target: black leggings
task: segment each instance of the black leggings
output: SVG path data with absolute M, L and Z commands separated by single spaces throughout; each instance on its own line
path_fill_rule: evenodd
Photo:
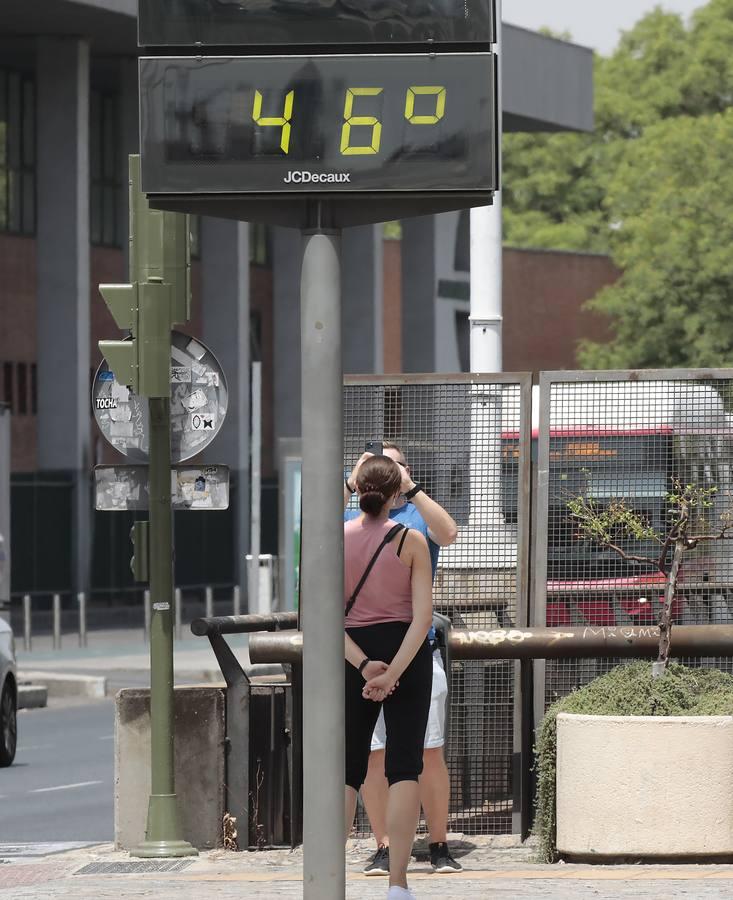
M 395 692 L 380 703 L 361 697 L 365 679 L 350 663 L 346 662 L 345 688 L 346 706 L 345 714 L 346 732 L 346 784 L 358 791 L 366 778 L 372 736 L 381 708 L 384 709 L 386 737 L 385 773 L 390 785 L 407 780 L 417 781 L 422 771 L 423 745 L 430 707 L 432 683 L 432 657 L 427 637 L 402 675 Z M 391 622 L 374 625 L 347 629 L 347 633 L 371 660 L 390 663 L 396 654 L 409 627 L 408 623 Z

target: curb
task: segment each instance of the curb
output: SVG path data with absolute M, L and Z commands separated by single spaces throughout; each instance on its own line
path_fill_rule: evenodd
M 25 684 L 21 683 L 18 687 L 17 694 L 17 710 L 38 708 L 42 708 L 47 706 L 48 691 L 45 685 L 31 684 Z
M 18 682 L 30 682 L 37 686 L 45 687 L 49 698 L 87 697 L 92 698 L 102 698 L 106 696 L 106 689 L 107 679 L 103 677 L 39 671 L 23 671 L 18 672 Z

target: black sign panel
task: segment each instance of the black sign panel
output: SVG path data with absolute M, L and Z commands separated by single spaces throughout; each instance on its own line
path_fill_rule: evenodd
M 144 58 L 140 59 L 142 176 L 144 191 L 153 194 L 197 194 L 399 192 L 489 192 L 496 189 L 496 114 L 494 57 L 486 52 L 469 54 L 219 58 Z
M 493 0 L 139 0 L 139 43 L 143 46 L 187 46 L 253 47 L 265 45 L 280 46 L 315 46 L 387 44 L 423 44 L 428 41 L 453 44 L 470 43 L 488 44 L 494 40 Z

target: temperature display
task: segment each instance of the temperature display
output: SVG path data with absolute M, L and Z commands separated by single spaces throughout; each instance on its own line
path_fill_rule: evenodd
M 497 188 L 494 59 L 489 53 L 470 54 L 220 58 L 206 59 L 142 58 L 141 69 L 143 185 L 148 193 L 242 193 L 347 191 L 489 191 Z

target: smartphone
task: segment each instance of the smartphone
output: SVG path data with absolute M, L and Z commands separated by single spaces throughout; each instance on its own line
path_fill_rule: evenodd
M 382 441 L 367 441 L 365 447 L 365 452 L 370 453 L 374 455 L 383 455 L 383 445 Z

